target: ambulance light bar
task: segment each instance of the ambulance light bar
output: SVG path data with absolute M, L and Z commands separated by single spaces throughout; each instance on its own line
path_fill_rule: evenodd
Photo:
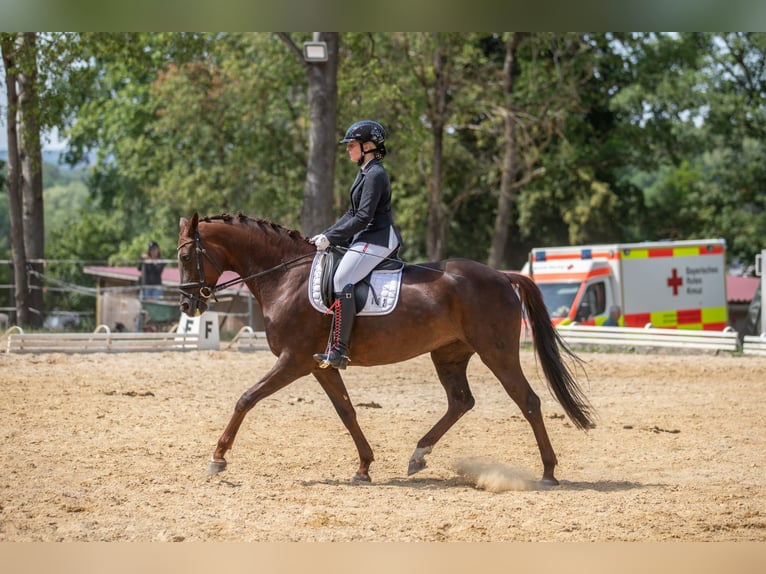
M 534 251 L 533 260 L 536 262 L 543 262 L 547 261 L 547 252 L 544 250 Z M 580 249 L 580 260 L 589 260 L 593 258 L 592 249 L 588 248 Z

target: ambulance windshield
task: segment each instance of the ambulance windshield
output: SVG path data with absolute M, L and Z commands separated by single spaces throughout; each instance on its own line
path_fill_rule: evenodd
M 568 315 L 580 286 L 580 283 L 539 283 L 538 285 L 542 293 L 546 307 L 551 318 L 562 318 Z

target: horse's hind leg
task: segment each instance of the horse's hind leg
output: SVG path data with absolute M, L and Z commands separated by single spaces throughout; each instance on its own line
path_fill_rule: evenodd
M 358 471 L 352 480 L 357 481 L 370 482 L 369 467 L 374 459 L 373 452 L 357 421 L 356 412 L 350 400 L 340 373 L 335 369 L 316 369 L 312 372 L 330 399 L 337 412 L 353 439 L 359 454 L 360 464 Z
M 436 443 L 460 418 L 474 406 L 475 402 L 469 387 L 466 374 L 468 363 L 474 351 L 462 343 L 455 343 L 448 346 L 435 350 L 431 354 L 439 379 L 447 394 L 448 405 L 446 413 L 442 417 L 420 440 L 409 462 L 408 469 L 408 476 L 418 472 L 426 467 L 425 455 L 429 454 Z
M 544 469 L 542 483 L 555 485 L 559 484 L 554 475 L 554 470 L 557 463 L 557 459 L 547 433 L 541 411 L 541 401 L 532 389 L 522 371 L 518 356 L 518 348 L 515 352 L 506 348 L 501 350 L 494 349 L 489 353 L 479 353 L 481 358 L 500 381 L 507 393 L 519 407 L 532 428 L 541 456 Z

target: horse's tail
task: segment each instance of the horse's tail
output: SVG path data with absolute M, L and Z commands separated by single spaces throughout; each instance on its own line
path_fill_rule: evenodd
M 569 417 L 578 428 L 587 429 L 595 426 L 592 417 L 592 408 L 563 359 L 562 352 L 578 365 L 583 362 L 567 345 L 552 323 L 539 288 L 531 279 L 518 273 L 506 272 L 511 283 L 516 286 L 531 328 L 535 349 L 539 357 L 550 389 Z

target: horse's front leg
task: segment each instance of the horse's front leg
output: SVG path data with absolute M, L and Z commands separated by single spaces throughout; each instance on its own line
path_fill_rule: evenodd
M 349 398 L 345 385 L 339 372 L 335 369 L 316 369 L 312 372 L 328 396 L 341 419 L 351 435 L 359 454 L 360 465 L 352 481 L 357 482 L 370 482 L 369 467 L 374 458 L 372 449 L 358 424 L 355 410 Z
M 225 470 L 227 465 L 224 455 L 233 445 L 237 433 L 247 413 L 261 400 L 276 392 L 310 371 L 310 366 L 302 370 L 293 365 L 288 356 L 282 354 L 264 378 L 245 392 L 236 403 L 233 415 L 218 441 L 207 471 L 210 476 Z

